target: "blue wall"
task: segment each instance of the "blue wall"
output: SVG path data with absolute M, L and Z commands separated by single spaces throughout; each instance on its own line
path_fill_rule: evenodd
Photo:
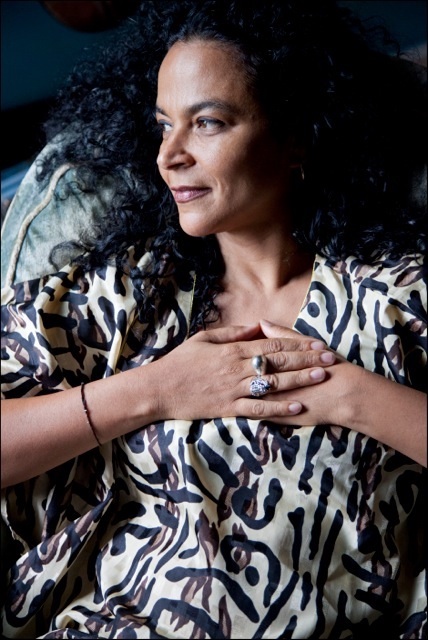
M 51 97 L 63 81 L 65 76 L 81 56 L 87 54 L 91 48 L 104 41 L 110 36 L 112 30 L 99 33 L 85 33 L 69 28 L 58 21 L 36 0 L 0 0 L 1 14 L 1 110 L 12 108 Z
M 1 0 L 1 35 L 2 57 L 1 88 L 1 109 L 7 109 L 51 97 L 56 91 L 75 62 L 93 46 L 106 40 L 111 35 L 112 30 L 99 33 L 83 33 L 70 28 L 60 23 L 36 0 Z M 382 17 L 388 26 L 399 38 L 405 48 L 412 48 L 426 42 L 426 0 L 390 0 L 386 1 L 362 0 L 340 2 L 349 6 L 364 16 L 377 15 Z

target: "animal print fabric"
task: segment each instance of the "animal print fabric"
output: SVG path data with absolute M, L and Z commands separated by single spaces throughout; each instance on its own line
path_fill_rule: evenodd
M 369 437 L 337 426 L 287 427 L 245 418 L 218 417 L 190 422 L 173 420 L 147 425 L 2 493 L 2 514 L 22 548 L 22 554 L 10 572 L 10 585 L 3 612 L 4 638 L 312 638 L 368 638 L 377 632 L 387 638 L 426 638 L 425 556 L 423 552 L 425 474 L 420 465 Z M 51 393 L 151 362 L 187 338 L 192 292 L 178 289 L 171 275 L 164 278 L 157 291 L 157 331 L 143 340 L 145 326 L 139 322 L 129 276 L 111 267 L 85 274 L 72 267 L 50 277 L 19 284 L 3 292 L 3 396 L 9 398 Z M 367 266 L 352 258 L 335 264 L 317 256 L 308 293 L 294 327 L 300 332 L 324 340 L 331 349 L 353 362 L 399 383 L 422 388 L 426 355 L 425 287 L 420 263 L 410 258 Z

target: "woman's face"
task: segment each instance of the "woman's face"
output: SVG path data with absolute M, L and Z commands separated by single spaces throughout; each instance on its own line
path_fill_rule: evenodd
M 159 72 L 156 117 L 163 134 L 158 159 L 159 172 L 172 192 L 178 207 L 180 223 L 185 232 L 194 237 L 223 232 L 255 232 L 265 226 L 284 219 L 289 168 L 288 150 L 274 140 L 267 121 L 246 80 L 243 67 L 232 48 L 213 41 L 194 40 L 174 44 L 164 59 Z

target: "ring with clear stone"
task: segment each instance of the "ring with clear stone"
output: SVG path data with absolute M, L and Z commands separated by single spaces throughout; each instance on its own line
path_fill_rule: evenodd
M 262 355 L 257 355 L 252 358 L 252 365 L 256 373 L 257 377 L 252 380 L 250 384 L 250 392 L 251 396 L 256 397 L 260 397 L 266 395 L 272 386 L 261 376 L 266 372 L 267 364 L 267 358 Z

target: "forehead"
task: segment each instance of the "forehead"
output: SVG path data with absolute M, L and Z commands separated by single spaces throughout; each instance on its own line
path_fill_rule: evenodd
M 199 100 L 218 98 L 236 102 L 254 100 L 247 79 L 244 66 L 233 46 L 214 41 L 194 40 L 187 42 L 178 42 L 173 45 L 165 57 L 159 70 L 158 83 L 158 99 L 169 98 Z

